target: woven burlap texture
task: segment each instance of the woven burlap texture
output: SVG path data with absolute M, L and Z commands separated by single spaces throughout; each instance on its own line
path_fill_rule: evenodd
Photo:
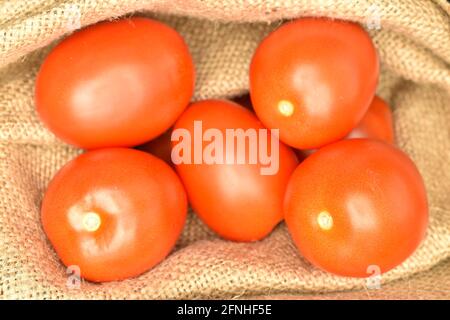
M 369 290 L 365 288 L 361 290 L 317 293 L 313 294 L 309 293 L 292 295 L 281 294 L 275 295 L 253 296 L 246 296 L 245 299 L 274 299 L 315 300 L 335 299 L 344 300 L 350 300 L 364 299 L 375 300 L 394 299 L 437 300 L 448 300 L 450 293 L 450 259 L 447 260 L 424 272 L 419 273 L 411 277 L 405 278 L 390 282 L 375 290 Z
M 55 42 L 75 29 L 105 19 L 134 14 L 151 16 L 170 24 L 184 36 L 194 57 L 197 73 L 195 98 L 230 97 L 244 93 L 248 88 L 248 67 L 253 51 L 264 36 L 279 25 L 281 20 L 302 16 L 325 16 L 356 21 L 369 28 L 383 64 L 378 93 L 393 106 L 397 144 L 413 158 L 425 180 L 430 204 L 430 223 L 426 238 L 419 249 L 403 264 L 382 276 L 383 283 L 402 278 L 427 270 L 450 256 L 450 12 L 447 1 L 404 0 L 400 1 L 311 1 L 241 0 L 107 1 L 80 0 L 72 1 L 37 0 L 23 1 L 6 0 L 0 3 L 0 281 L 0 298 L 225 298 L 261 295 L 326 292 L 365 288 L 366 280 L 337 277 L 314 268 L 299 255 L 282 223 L 268 238 L 256 243 L 235 243 L 224 241 L 213 234 L 191 213 L 176 249 L 167 259 L 150 271 L 137 278 L 115 283 L 95 284 L 83 282 L 78 290 L 68 288 L 65 270 L 47 241 L 40 224 L 39 209 L 42 196 L 51 177 L 64 163 L 80 152 L 56 139 L 39 121 L 34 110 L 33 96 L 35 76 L 42 60 Z

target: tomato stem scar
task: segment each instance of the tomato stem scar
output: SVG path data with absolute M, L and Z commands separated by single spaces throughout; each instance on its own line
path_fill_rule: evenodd
M 323 211 L 319 213 L 317 217 L 317 221 L 319 225 L 320 228 L 324 230 L 330 230 L 333 226 L 333 219 L 329 212 L 325 211 Z
M 101 219 L 98 213 L 94 212 L 88 212 L 84 215 L 83 220 L 83 226 L 86 231 L 93 232 L 98 230 L 101 224 Z
M 280 100 L 278 103 L 278 111 L 284 116 L 288 117 L 292 115 L 294 111 L 294 106 L 291 101 L 285 100 Z

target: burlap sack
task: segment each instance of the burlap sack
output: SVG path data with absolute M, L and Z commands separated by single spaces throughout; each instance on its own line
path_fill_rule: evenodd
M 251 244 L 227 242 L 218 238 L 191 214 L 175 251 L 161 264 L 137 278 L 115 283 L 94 284 L 83 282 L 78 290 L 67 287 L 66 271 L 47 241 L 40 225 L 39 213 L 40 201 L 50 178 L 64 163 L 81 152 L 58 141 L 39 121 L 34 111 L 33 92 L 35 75 L 43 58 L 55 41 L 77 28 L 105 19 L 136 13 L 153 16 L 170 24 L 183 34 L 189 45 L 195 60 L 197 71 L 196 99 L 234 96 L 245 92 L 248 87 L 248 67 L 253 51 L 263 36 L 280 24 L 282 19 L 304 16 L 326 16 L 357 21 L 369 28 L 381 56 L 382 72 L 378 93 L 393 106 L 398 146 L 412 157 L 423 175 L 428 192 L 430 207 L 430 224 L 426 239 L 418 250 L 405 263 L 382 276 L 382 287 L 392 288 L 388 281 L 407 277 L 430 268 L 450 257 L 450 8 L 445 0 L 314 1 L 238 0 L 114 1 L 77 0 L 71 1 L 39 0 L 7 0 L 0 3 L 0 189 L 0 298 L 192 298 L 265 296 L 279 294 L 303 294 L 310 297 L 317 293 L 366 288 L 366 280 L 337 277 L 314 268 L 298 254 L 282 224 L 265 240 Z M 447 266 L 444 271 L 426 273 L 426 280 L 416 285 L 435 283 L 448 284 L 449 275 Z M 367 290 L 352 296 L 367 298 Z M 448 298 L 450 293 L 441 287 L 442 295 Z M 423 290 L 431 290 L 425 285 Z

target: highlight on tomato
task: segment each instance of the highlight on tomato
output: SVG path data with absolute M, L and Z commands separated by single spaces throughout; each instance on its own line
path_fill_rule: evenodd
M 280 140 L 296 149 L 315 149 L 344 138 L 359 122 L 366 112 L 375 93 L 379 72 L 378 55 L 369 35 L 361 26 L 352 22 L 323 18 L 302 18 L 286 23 L 266 37 L 257 48 L 252 59 L 250 69 L 250 95 L 254 109 L 258 117 L 266 127 L 280 129 Z
M 86 149 L 93 149 L 105 147 L 127 147 L 139 145 L 156 137 L 168 130 L 188 104 L 193 94 L 194 86 L 194 65 L 187 46 L 180 34 L 170 27 L 151 18 L 133 18 L 102 22 L 85 28 L 67 37 L 54 48 L 43 62 L 37 76 L 35 90 L 35 103 L 38 114 L 45 125 L 58 137 L 68 143 Z
M 182 184 L 174 171 L 163 161 L 147 153 L 131 149 L 121 148 L 107 148 L 84 153 L 68 163 L 55 175 L 49 185 L 42 202 L 41 215 L 43 229 L 59 257 L 66 266 L 78 266 L 82 277 L 93 282 L 100 282 L 120 280 L 136 276 L 150 269 L 163 260 L 173 248 L 182 230 L 187 215 L 187 197 Z
M 236 241 L 255 241 L 266 237 L 283 218 L 283 198 L 288 179 L 298 163 L 296 156 L 290 148 L 278 141 L 271 131 L 264 127 L 251 111 L 233 102 L 222 100 L 206 100 L 191 104 L 177 121 L 174 127 L 172 138 L 172 159 L 176 165 L 176 169 L 186 189 L 191 206 L 198 215 L 209 227 L 223 238 Z
M 400 264 L 412 254 L 424 238 L 428 222 L 428 210 L 426 192 L 423 181 L 416 167 L 406 154 L 389 144 L 380 141 L 364 139 L 351 139 L 337 142 L 323 147 L 303 161 L 292 174 L 286 192 L 284 206 L 285 220 L 292 237 L 301 254 L 314 265 L 324 270 L 341 276 L 356 277 L 369 277 L 373 271 L 386 272 Z

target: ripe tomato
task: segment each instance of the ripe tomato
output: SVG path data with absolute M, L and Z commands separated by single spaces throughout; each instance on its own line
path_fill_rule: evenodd
M 367 138 L 381 140 L 393 144 L 394 142 L 394 135 L 392 115 L 390 108 L 381 98 L 375 96 L 366 114 L 357 126 L 348 134 L 346 138 Z
M 375 96 L 368 110 L 363 118 L 360 122 L 344 139 L 361 138 L 365 138 L 379 140 L 389 143 L 394 144 L 394 135 L 392 115 L 390 108 L 381 98 Z M 304 159 L 316 151 L 316 149 L 301 150 L 295 149 L 296 153 L 299 159 Z
M 290 148 L 279 142 L 262 125 L 251 111 L 239 105 L 228 101 L 214 100 L 207 100 L 192 104 L 177 121 L 174 127 L 172 158 L 175 162 L 175 154 L 183 154 L 188 160 L 183 163 L 176 163 L 176 168 L 185 186 L 191 206 L 206 224 L 223 238 L 236 241 L 254 241 L 264 238 L 283 218 L 282 207 L 285 188 L 290 175 L 297 165 L 296 156 Z M 240 164 L 236 161 L 211 161 L 204 156 L 209 150 L 219 158 L 221 153 L 223 159 L 233 153 L 236 157 L 245 156 L 245 163 Z M 245 139 L 245 146 L 240 149 L 236 139 L 227 139 L 227 133 L 237 133 L 232 129 L 239 129 L 250 134 Z M 279 168 L 270 175 L 262 174 L 262 168 L 267 168 L 272 165 Z M 271 163 L 261 158 L 261 152 L 273 158 Z M 270 149 L 266 154 L 261 146 L 266 141 Z M 203 161 L 195 161 L 196 153 L 203 156 Z M 226 148 L 226 144 L 235 141 L 234 147 Z M 212 143 L 219 147 L 213 152 L 210 148 Z M 184 132 L 179 141 L 176 132 Z M 275 147 L 279 147 L 279 157 L 276 157 Z M 215 137 L 205 138 L 209 133 L 214 133 Z M 178 148 L 183 144 L 191 150 Z M 198 143 L 200 133 L 204 139 Z M 255 156 L 254 162 L 250 161 L 251 156 Z M 257 133 L 251 138 L 251 132 Z M 197 126 L 201 122 L 201 129 Z
M 427 229 L 428 212 L 426 194 L 422 179 L 413 162 L 402 152 L 391 145 L 380 141 L 364 139 L 350 139 L 331 144 L 317 151 L 301 163 L 292 175 L 287 188 L 284 207 L 286 223 L 296 245 L 305 258 L 315 265 L 329 272 L 342 276 L 363 277 L 370 276 L 370 268 L 379 268 L 379 272 L 386 272 L 403 262 L 417 247 L 423 238 Z
M 194 89 L 194 67 L 188 48 L 180 35 L 174 30 L 159 22 L 144 18 L 134 18 L 101 23 L 91 26 L 68 37 L 55 47 L 43 63 L 36 79 L 35 98 L 36 106 L 39 116 L 52 132 L 64 141 L 83 148 L 90 149 L 115 146 L 134 146 L 152 139 L 163 133 L 172 125 L 188 104 Z
M 144 144 L 137 147 L 137 149 L 150 153 L 164 161 L 168 164 L 172 166 L 173 164 L 171 158 L 171 136 L 172 130 L 169 130 L 164 133 L 158 137 Z
M 369 35 L 358 25 L 354 23 L 322 18 L 302 18 L 284 25 L 269 35 L 258 47 L 251 62 L 250 73 L 250 93 L 254 109 L 259 118 L 268 128 L 280 128 L 280 140 L 298 149 L 313 149 L 341 139 L 355 127 L 365 114 L 374 95 L 379 72 L 378 56 Z
M 149 154 L 132 149 L 108 148 L 89 152 L 81 155 L 64 166 L 51 181 L 42 203 L 41 216 L 44 230 L 62 261 L 67 266 L 76 265 L 80 267 L 82 277 L 97 282 L 119 280 L 139 275 L 159 263 L 169 254 L 181 232 L 185 221 L 187 209 L 187 198 L 181 182 L 173 170 L 159 159 Z

